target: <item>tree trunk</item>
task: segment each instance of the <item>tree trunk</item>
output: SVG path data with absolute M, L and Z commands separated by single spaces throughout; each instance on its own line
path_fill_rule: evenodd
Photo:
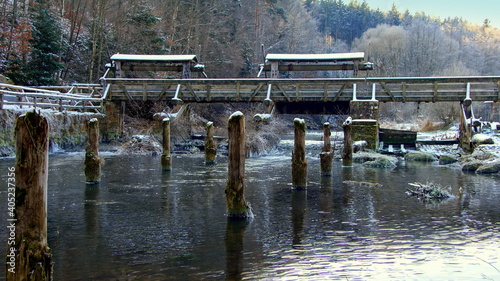
M 163 152 L 161 158 L 161 163 L 163 171 L 170 171 L 172 168 L 172 162 L 170 148 L 170 119 L 168 118 L 164 118 L 162 122 L 163 134 Z
M 228 134 L 229 138 L 228 153 L 228 179 L 225 192 L 226 196 L 227 214 L 229 218 L 245 218 L 252 217 L 251 209 L 245 200 L 244 194 L 245 164 L 245 119 L 243 114 L 238 111 L 231 115 L 228 121 Z
M 213 130 L 214 132 L 213 122 L 208 122 L 206 126 L 206 130 L 205 147 L 204 146 L 205 154 L 205 163 L 208 164 L 215 164 L 217 149 L 214 139 L 214 135 Z
M 12 215 L 13 219 L 9 221 L 9 230 L 15 233 L 15 243 L 9 242 L 7 253 L 7 280 L 52 280 L 53 267 L 51 250 L 47 243 L 47 190 L 48 168 L 48 123 L 46 118 L 36 112 L 28 112 L 17 119 L 15 131 L 16 146 L 15 189 L 15 208 Z M 12 256 L 14 256 L 14 260 L 12 264 Z
M 98 156 L 99 134 L 99 124 L 97 118 L 92 118 L 88 124 L 88 138 L 86 150 L 85 163 L 85 168 L 86 184 L 96 184 L 100 182 L 101 171 L 101 167 L 102 159 Z
M 294 120 L 294 146 L 292 156 L 292 182 L 293 188 L 298 189 L 306 189 L 307 185 L 307 169 L 308 163 L 306 157 L 305 143 L 306 127 L 305 120 L 296 118 Z
M 348 117 L 346 121 L 343 123 L 344 139 L 344 147 L 342 155 L 342 162 L 343 166 L 352 166 L 352 140 L 351 133 L 352 127 L 351 129 L 352 122 L 352 118 Z
M 325 177 L 329 177 L 332 176 L 332 162 L 334 154 L 332 150 L 330 139 L 331 134 L 330 125 L 329 123 L 324 123 L 323 127 L 324 129 L 324 145 L 321 153 L 320 153 L 321 175 L 321 176 Z

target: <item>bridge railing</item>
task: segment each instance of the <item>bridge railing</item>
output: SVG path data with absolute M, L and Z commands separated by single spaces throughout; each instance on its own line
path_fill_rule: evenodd
M 102 90 L 101 86 L 94 84 L 90 85 L 76 84 L 74 86 L 60 87 L 50 87 L 40 88 L 26 87 L 7 84 L 0 84 L 0 109 L 12 108 L 14 106 L 21 108 L 25 107 L 48 108 L 61 111 L 65 110 L 76 111 L 89 111 L 87 110 L 97 111 L 102 108 L 105 97 L 101 94 Z M 58 91 L 62 90 L 66 92 Z
M 381 78 L 320 79 L 262 79 L 258 78 L 250 79 L 126 79 L 110 78 L 104 79 L 105 85 L 111 86 L 107 98 L 113 100 L 159 100 L 193 102 L 262 102 L 268 100 L 276 102 L 294 102 L 349 101 L 355 99 L 375 99 L 385 102 L 428 102 L 461 101 L 467 97 L 467 85 L 470 85 L 470 97 L 475 101 L 499 101 L 500 76 L 485 76 L 479 77 Z

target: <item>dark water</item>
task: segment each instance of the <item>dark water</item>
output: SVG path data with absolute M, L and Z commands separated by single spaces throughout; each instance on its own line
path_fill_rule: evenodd
M 87 187 L 84 182 L 82 154 L 51 155 L 49 177 L 49 244 L 53 251 L 55 280 L 388 280 L 500 280 L 500 177 L 463 174 L 460 170 L 428 164 L 406 164 L 393 170 L 366 168 L 358 165 L 345 169 L 336 161 L 333 178 L 320 178 L 318 158 L 309 158 L 309 189 L 303 192 L 291 190 L 290 156 L 272 156 L 247 159 L 246 197 L 254 209 L 255 218 L 250 222 L 228 222 L 225 216 L 225 194 L 226 158 L 220 158 L 217 166 L 204 166 L 203 155 L 176 155 L 173 172 L 161 173 L 159 157 L 106 155 L 101 185 Z M 451 187 L 455 198 L 439 204 L 425 204 L 405 194 L 408 182 L 436 182 Z M 7 168 L 14 164 L 11 160 L 0 160 L 1 184 L 0 202 L 6 202 L 6 186 Z M 6 204 L 1 203 L 0 222 L 6 223 Z M 6 227 L 0 227 L 1 240 L 6 241 Z M 2 242 L 0 252 L 4 253 L 6 243 Z M 3 266 L 0 270 L 2 279 L 6 271 Z

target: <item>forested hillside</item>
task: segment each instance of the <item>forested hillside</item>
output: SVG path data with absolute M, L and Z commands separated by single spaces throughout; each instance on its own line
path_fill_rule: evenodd
M 407 11 L 399 11 L 394 7 L 390 12 L 371 9 L 366 2 L 334 0 L 132 0 L 125 1 L 116 0 L 0 0 L 0 73 L 10 78 L 17 84 L 32 85 L 65 84 L 76 82 L 97 82 L 113 53 L 162 54 L 199 54 L 209 77 L 255 77 L 258 64 L 263 62 L 262 45 L 265 53 L 314 53 L 364 51 L 370 61 L 374 62 L 376 70 L 368 74 L 372 76 L 486 75 L 500 75 L 500 30 L 490 26 L 486 19 L 483 26 L 475 26 L 460 18 L 435 19 L 423 14 L 411 14 Z

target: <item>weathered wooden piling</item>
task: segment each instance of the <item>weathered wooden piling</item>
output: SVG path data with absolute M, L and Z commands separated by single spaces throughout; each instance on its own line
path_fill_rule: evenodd
M 205 163 L 209 165 L 211 164 L 215 164 L 217 149 L 214 139 L 214 129 L 213 122 L 207 122 L 206 127 L 206 134 L 204 146 L 205 154 Z
M 344 146 L 342 156 L 342 162 L 343 166 L 352 166 L 352 150 L 353 152 L 352 145 L 351 129 L 352 122 L 352 118 L 348 117 L 341 127 L 343 127 L 344 137 Z
M 225 191 L 226 195 L 227 214 L 229 218 L 248 218 L 253 216 L 249 205 L 245 200 L 244 192 L 245 166 L 245 155 L 246 151 L 245 146 L 245 119 L 243 114 L 238 111 L 231 115 L 228 121 L 228 179 Z
M 163 137 L 163 150 L 161 158 L 161 163 L 163 171 L 170 171 L 172 168 L 172 161 L 170 147 L 170 119 L 165 117 L 162 121 Z
M 306 125 L 304 119 L 294 118 L 294 146 L 292 156 L 292 184 L 293 188 L 298 189 L 306 189 L 307 185 L 307 170 L 308 162 L 306 158 L 305 140 L 306 132 Z
M 334 155 L 334 153 L 331 146 L 330 136 L 331 136 L 330 124 L 328 122 L 323 124 L 324 134 L 323 139 L 324 137 L 324 145 L 321 153 L 320 153 L 321 175 L 323 177 L 331 177 L 332 175 L 332 162 Z
M 85 175 L 87 184 L 96 184 L 100 182 L 101 171 L 101 167 L 102 159 L 98 156 L 99 134 L 99 128 L 98 119 L 92 118 L 88 123 L 88 137 L 85 158 Z
M 38 113 L 34 112 L 29 112 L 17 118 L 15 130 L 16 152 L 15 179 L 15 204 L 9 211 L 8 226 L 9 238 L 6 261 L 6 280 L 52 280 L 53 267 L 51 250 L 47 243 L 47 190 L 48 168 L 48 150 L 49 144 L 47 119 Z M 9 199 L 11 192 L 9 184 Z M 15 240 L 10 239 L 15 236 Z

